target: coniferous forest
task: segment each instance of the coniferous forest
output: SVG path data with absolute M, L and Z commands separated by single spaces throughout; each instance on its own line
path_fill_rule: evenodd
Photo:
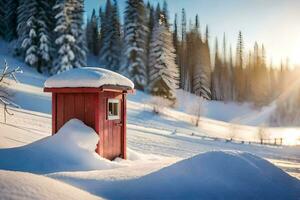
M 199 96 L 207 100 L 246 102 L 251 102 L 258 108 L 269 105 L 279 98 L 277 109 L 278 113 L 271 121 L 275 124 L 284 124 L 285 115 L 300 116 L 300 112 L 296 108 L 299 104 L 298 99 L 285 101 L 280 98 L 292 81 L 298 77 L 292 76 L 297 69 L 292 69 L 289 65 L 288 59 L 281 62 L 281 66 L 273 66 L 271 61 L 266 58 L 266 49 L 263 44 L 253 43 L 253 49 L 244 49 L 243 32 L 238 32 L 236 44 L 227 44 L 226 32 L 221 40 L 215 39 L 210 34 L 208 25 L 201 27 L 198 16 L 194 16 L 194 19 L 187 19 L 185 8 L 174 16 L 174 21 L 170 21 L 167 3 L 153 5 L 142 0 L 127 0 L 124 13 L 120 13 L 117 0 L 107 0 L 105 5 L 89 14 L 85 22 L 84 17 L 84 0 L 0 0 L 0 37 L 14 45 L 14 55 L 18 57 L 41 73 L 54 74 L 74 68 L 87 66 L 87 57 L 92 54 L 97 58 L 102 67 L 124 74 L 134 82 L 136 89 L 167 99 L 172 102 L 176 102 L 176 90 L 181 89 Z

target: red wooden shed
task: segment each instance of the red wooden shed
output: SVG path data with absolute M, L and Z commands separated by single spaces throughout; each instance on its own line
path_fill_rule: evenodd
M 100 68 L 93 68 L 87 67 L 83 68 L 73 69 L 51 77 L 46 81 L 44 91 L 52 93 L 52 134 L 56 134 L 59 129 L 68 121 L 73 118 L 76 118 L 82 121 L 87 125 L 93 128 L 99 134 L 99 141 L 96 148 L 96 152 L 101 156 L 111 160 L 120 157 L 126 159 L 126 94 L 134 92 L 134 85 L 130 80 L 123 76 L 114 72 Z

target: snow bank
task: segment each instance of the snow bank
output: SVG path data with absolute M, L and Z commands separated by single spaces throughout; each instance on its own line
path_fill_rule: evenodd
M 73 119 L 68 122 L 60 129 L 56 135 L 42 139 L 28 145 L 20 147 L 7 149 L 0 149 L 0 169 L 23 171 L 38 173 L 45 173 L 61 171 L 81 171 L 97 169 L 105 169 L 117 167 L 118 165 L 103 158 L 102 158 L 94 151 L 98 142 L 98 136 L 93 129 L 87 126 L 79 120 Z
M 48 88 L 74 87 L 95 87 L 97 88 L 106 85 L 112 85 L 128 87 L 128 88 L 133 89 L 134 85 L 132 81 L 131 81 L 127 78 L 117 73 L 102 68 L 98 68 L 87 67 L 83 68 L 79 68 L 70 70 L 53 76 L 46 80 L 44 86 Z
M 105 198 L 112 199 L 204 199 L 283 199 L 298 199 L 300 196 L 300 182 L 272 164 L 265 160 L 248 153 L 232 152 L 207 152 L 179 162 L 155 172 L 140 178 L 126 181 L 97 182 L 93 187 L 89 181 L 85 183 L 81 180 L 80 184 L 84 189 L 86 184 L 90 186 L 95 193 Z
M 31 173 L 16 172 L 0 170 L 0 199 L 21 200 L 54 200 L 52 199 L 61 200 L 67 200 L 84 199 L 88 200 L 95 199 L 101 199 L 86 192 L 56 180 L 42 176 L 30 174 Z

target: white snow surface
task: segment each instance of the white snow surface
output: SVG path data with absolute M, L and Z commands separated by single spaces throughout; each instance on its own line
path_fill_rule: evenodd
M 122 176 L 122 170 L 140 171 L 144 168 L 136 169 L 139 159 L 148 156 L 143 154 L 129 151 L 129 161 L 118 159 L 113 162 L 100 157 L 94 151 L 98 138 L 96 133 L 79 120 L 72 119 L 63 126 L 55 136 L 48 137 L 22 147 L 6 149 L 0 149 L 0 169 L 38 173 L 53 173 L 46 176 L 66 182 L 98 196 L 109 199 L 224 199 L 297 199 L 300 195 L 300 181 L 285 172 L 264 159 L 249 153 L 234 151 L 212 151 L 198 154 L 190 158 L 187 158 L 163 168 L 159 168 L 155 171 L 148 170 L 148 174 Z M 21 176 L 24 181 L 30 179 L 34 183 L 25 184 L 25 187 L 34 188 L 45 180 L 27 174 L 27 176 Z M 0 176 L 8 179 L 8 183 L 3 184 L 5 189 L 15 181 L 13 174 L 3 172 Z M 40 187 L 38 195 L 32 194 L 36 199 L 48 191 Z M 19 183 L 12 185 L 18 195 Z M 109 177 L 113 173 L 121 175 L 116 177 Z M 144 161 L 141 162 L 146 166 L 151 164 Z M 157 160 L 156 156 L 152 157 L 152 161 Z
M 134 90 L 134 85 L 132 81 L 125 77 L 115 72 L 106 69 L 94 67 L 86 67 L 80 68 L 72 69 L 68 71 L 60 73 L 51 77 L 47 79 L 44 85 L 47 88 L 51 88 L 74 87 L 91 87 L 96 88 L 107 85 L 120 86 L 124 86 Z
M 97 197 L 79 189 L 62 182 L 46 177 L 29 173 L 0 170 L 0 199 L 7 200 L 5 199 L 14 200 L 74 200 L 78 199 L 93 200 L 100 199 L 100 197 Z
M 194 156 L 176 163 L 172 165 L 138 178 L 121 180 L 107 179 L 99 177 L 95 174 L 89 178 L 67 177 L 56 175 L 52 176 L 75 185 L 95 194 L 108 199 L 200 199 L 204 200 L 217 199 L 245 200 L 252 199 L 280 199 L 284 200 L 289 199 L 299 199 L 300 195 L 300 181 L 290 176 L 269 162 L 252 154 L 233 151 L 213 151 Z
M 74 119 L 69 121 L 53 136 L 46 137 L 33 143 L 19 147 L 7 149 L 0 149 L 0 169 L 23 171 L 38 173 L 46 173 L 60 171 L 75 171 L 84 170 L 103 169 L 117 167 L 114 163 L 109 162 L 105 159 L 102 158 L 95 153 L 95 149 L 99 138 L 93 129 L 87 126 L 79 120 Z

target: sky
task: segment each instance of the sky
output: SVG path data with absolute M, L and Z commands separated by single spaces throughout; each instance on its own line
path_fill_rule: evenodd
M 195 15 L 198 13 L 203 34 L 207 23 L 210 31 L 210 43 L 213 47 L 217 37 L 221 42 L 224 32 L 226 35 L 227 43 L 232 45 L 233 50 L 235 50 L 238 33 L 240 29 L 243 34 L 245 46 L 245 50 L 249 50 L 253 48 L 255 41 L 259 43 L 263 43 L 266 49 L 268 61 L 272 60 L 273 64 L 277 65 L 288 57 L 291 65 L 295 64 L 300 66 L 300 0 L 166 0 L 169 7 L 169 15 L 172 21 L 176 12 L 180 17 L 182 7 L 186 10 L 188 25 L 190 20 L 194 21 Z M 104 5 L 106 0 L 85 0 L 85 4 L 86 16 L 90 16 L 94 7 L 97 10 Z M 122 18 L 126 4 L 126 0 L 118 0 L 121 16 Z M 149 0 L 152 4 L 162 3 L 164 0 Z

